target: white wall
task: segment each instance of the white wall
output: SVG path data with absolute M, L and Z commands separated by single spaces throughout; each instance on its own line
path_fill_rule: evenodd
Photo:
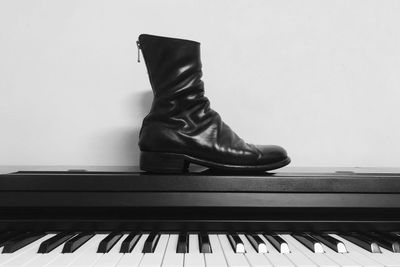
M 138 130 L 151 102 L 151 92 L 144 63 L 137 64 L 136 38 L 141 32 L 196 40 L 201 42 L 206 92 L 214 108 L 237 133 L 249 142 L 261 144 L 279 144 L 287 148 L 292 158 L 292 166 L 400 166 L 400 125 L 398 116 L 400 109 L 400 1 L 348 1 L 229 0 L 135 1 L 76 1 L 0 0 L 0 165 L 20 164 L 45 165 L 138 165 Z

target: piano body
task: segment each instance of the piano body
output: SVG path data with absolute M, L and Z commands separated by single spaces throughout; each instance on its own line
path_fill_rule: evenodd
M 309 266 L 400 266 L 400 193 L 400 170 L 348 169 L 342 171 L 288 169 L 271 173 L 249 174 L 228 174 L 203 170 L 177 175 L 148 174 L 133 170 L 127 171 L 109 170 L 23 171 L 0 174 L 0 266 L 67 266 L 214 267 Z

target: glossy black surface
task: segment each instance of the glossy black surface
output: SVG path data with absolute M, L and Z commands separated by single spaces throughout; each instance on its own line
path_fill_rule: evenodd
M 4 244 L 4 249 L 3 247 L 2 253 L 12 253 L 30 244 L 35 241 L 44 236 L 44 233 L 41 233 L 30 232 L 23 234 L 19 235 L 14 238 L 9 240 Z
M 145 242 L 143 248 L 142 253 L 154 253 L 154 251 L 156 247 L 160 237 L 160 234 L 155 232 L 151 232 L 153 233 L 150 233 Z
M 284 239 L 277 235 L 272 233 L 267 233 L 269 234 L 264 234 L 264 236 L 274 247 L 278 252 L 282 253 L 282 244 L 286 244 L 287 246 L 287 242 Z
M 315 250 L 315 244 L 319 242 L 318 240 L 307 234 L 299 233 L 291 235 L 298 241 L 306 247 L 313 252 L 317 252 Z
M 122 236 L 124 234 L 116 232 L 112 233 L 111 233 L 100 242 L 97 252 L 100 253 L 108 253 L 112 248 L 118 241 Z
M 364 233 L 363 235 L 369 238 L 370 238 L 380 246 L 378 247 L 384 248 L 390 251 L 398 253 L 399 251 L 399 243 L 395 241 L 394 240 L 382 235 L 374 233 Z
M 400 238 L 397 234 L 389 233 L 385 233 L 382 232 L 378 233 L 368 233 L 375 237 L 378 241 L 380 246 L 384 247 L 390 251 L 397 253 L 400 253 Z
M 57 247 L 64 243 L 75 235 L 75 233 L 71 233 L 65 232 L 64 233 L 60 233 L 51 238 L 46 240 L 47 241 L 42 242 L 39 248 L 38 253 L 48 253 L 55 249 Z
M 243 242 L 239 236 L 235 233 L 232 233 L 227 235 L 229 241 L 233 249 L 237 254 L 238 252 L 238 248 L 239 246 L 243 246 Z
M 206 170 L 179 174 L 153 174 L 142 172 L 105 172 L 83 171 L 26 171 L 4 174 L 0 174 L 0 192 L 16 191 L 85 192 L 97 192 L 101 191 L 112 192 L 171 192 L 175 191 L 184 192 L 248 192 L 277 193 L 281 192 L 292 193 L 387 193 L 395 193 L 400 194 L 400 173 L 385 173 L 321 172 L 290 172 L 260 173 L 244 172 L 239 174 Z
M 65 243 L 63 248 L 62 253 L 72 253 L 79 248 L 94 236 L 95 235 L 91 232 L 84 232 L 82 233 L 81 233 L 69 240 Z
M 371 238 L 368 237 L 362 234 L 354 233 L 343 233 L 339 235 L 344 238 L 358 246 L 372 253 L 381 253 L 381 251 L 378 244 L 375 239 Z
M 199 240 L 200 252 L 203 253 L 212 253 L 212 249 L 209 238 L 208 234 L 204 232 L 203 232 L 199 234 Z
M 264 241 L 256 234 L 250 234 L 245 236 L 247 237 L 247 238 L 255 250 L 255 251 L 260 252 L 258 251 L 259 247 L 260 244 L 264 244 Z
M 219 114 L 210 107 L 210 102 L 204 94 L 204 84 L 202 80 L 202 65 L 200 57 L 200 44 L 194 41 L 143 34 L 139 38 L 138 44 L 143 54 L 154 95 L 154 99 L 149 113 L 143 121 L 139 139 L 139 146 L 142 152 L 140 165 L 143 170 L 155 172 L 184 172 L 190 162 L 218 169 L 233 170 L 267 170 L 276 169 L 287 165 L 290 161 L 285 150 L 281 147 L 273 145 L 258 145 L 248 144 L 242 139 L 227 125 L 223 122 Z M 229 93 L 225 94 L 229 99 Z
M 135 246 L 139 240 L 141 236 L 141 234 L 136 233 L 138 232 L 132 232 L 134 233 L 130 233 L 123 241 L 121 245 L 120 252 L 121 253 L 130 253 Z
M 342 242 L 327 234 L 313 234 L 310 236 L 312 236 L 320 242 L 322 243 L 336 252 L 339 252 L 339 248 L 338 245 Z
M 178 242 L 176 252 L 179 253 L 188 253 L 189 251 L 189 243 L 188 234 L 186 233 L 180 233 L 178 238 Z
M 23 172 L 0 175 L 0 231 L 8 232 L 23 231 L 102 231 L 113 231 L 117 229 L 132 231 L 139 229 L 150 231 L 161 227 L 167 231 L 265 231 L 266 225 L 270 231 L 343 231 L 398 231 L 400 223 L 400 173 L 396 173 L 310 172 L 285 172 L 254 174 L 245 173 L 241 174 L 224 173 L 209 170 L 182 174 L 159 175 L 140 172 L 96 172 L 76 170 L 72 172 Z

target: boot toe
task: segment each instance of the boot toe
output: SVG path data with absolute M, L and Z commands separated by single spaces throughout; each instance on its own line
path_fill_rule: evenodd
M 262 165 L 266 165 L 285 161 L 289 161 L 289 158 L 285 149 L 282 147 L 275 145 L 257 145 L 258 150 L 261 152 L 258 160 L 258 164 Z

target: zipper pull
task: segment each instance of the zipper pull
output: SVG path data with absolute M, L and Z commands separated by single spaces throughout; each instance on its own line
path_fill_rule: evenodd
M 140 51 L 141 49 L 139 41 L 136 41 L 137 46 L 138 50 L 136 51 L 138 51 L 137 56 L 137 62 L 140 62 Z

